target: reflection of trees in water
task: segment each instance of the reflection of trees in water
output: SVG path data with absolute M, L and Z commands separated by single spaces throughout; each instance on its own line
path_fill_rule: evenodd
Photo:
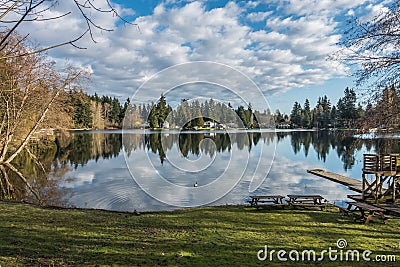
M 371 146 L 374 146 L 377 153 L 383 154 L 396 153 L 400 153 L 400 139 L 378 138 L 380 139 L 370 140 L 365 140 L 368 142 L 372 142 Z
M 58 166 L 54 165 L 54 161 L 57 149 L 57 146 L 51 142 L 45 143 L 31 144 L 15 158 L 12 166 L 0 165 L 0 184 L 1 190 L 0 195 L 2 200 L 21 200 L 32 203 L 44 205 L 67 206 L 68 202 L 68 190 L 59 188 L 59 183 L 63 181 L 63 175 L 70 170 L 64 166 Z M 32 155 L 39 155 L 38 157 Z
M 120 134 L 76 134 L 60 133 L 55 143 L 51 142 L 46 142 L 32 143 L 15 158 L 12 165 L 0 165 L 0 197 L 4 200 L 22 200 L 44 205 L 68 206 L 68 190 L 59 185 L 65 181 L 65 174 L 71 170 L 71 164 L 75 169 L 80 165 L 85 165 L 88 161 L 93 159 L 97 161 L 100 158 L 106 159 L 118 156 L 122 148 L 122 138 Z
M 216 153 L 231 151 L 232 145 L 234 145 L 240 150 L 250 150 L 260 142 L 263 142 L 268 145 L 273 142 L 282 142 L 285 138 L 290 138 L 291 146 L 295 154 L 303 152 L 305 157 L 309 156 L 310 149 L 314 149 L 319 160 L 325 162 L 331 150 L 334 150 L 344 165 L 344 169 L 348 169 L 354 166 L 356 153 L 364 149 L 367 151 L 375 151 L 378 153 L 400 153 L 400 145 L 398 140 L 386 138 L 379 139 L 365 140 L 354 138 L 352 132 L 316 131 L 300 131 L 296 132 L 266 132 L 262 133 L 258 132 L 250 132 L 228 133 L 204 132 L 192 133 L 182 132 L 178 134 L 174 133 L 169 134 L 161 132 L 157 132 L 142 134 L 126 134 L 122 140 L 121 134 L 104 133 L 86 134 L 73 134 L 71 139 L 66 147 L 58 149 L 57 156 L 60 163 L 67 162 L 76 167 L 80 165 L 85 165 L 90 159 L 108 158 L 118 156 L 123 147 L 128 156 L 134 151 L 145 149 L 159 155 L 162 164 L 166 157 L 166 151 L 170 151 L 176 145 L 182 156 L 187 157 L 191 155 L 197 156 L 201 153 L 213 157 Z M 203 139 L 210 139 L 214 145 L 209 142 L 200 145 Z
M 307 158 L 311 144 L 316 152 L 319 159 L 325 162 L 330 150 L 335 150 L 338 156 L 343 163 L 343 167 L 345 170 L 350 169 L 354 166 L 356 158 L 355 157 L 356 153 L 364 149 L 369 152 L 380 153 L 400 153 L 400 147 L 399 140 L 386 138 L 374 139 L 360 139 L 353 137 L 354 132 L 343 132 L 321 131 L 315 131 L 311 132 L 300 132 L 280 133 L 280 138 L 282 139 L 284 135 L 291 136 L 291 142 L 292 148 L 295 154 L 299 153 L 303 149 L 305 155 Z
M 172 151 L 174 147 L 178 149 L 183 157 L 197 156 L 201 153 L 212 157 L 217 153 L 230 152 L 235 145 L 238 150 L 250 150 L 261 143 L 268 145 L 274 142 L 281 142 L 288 138 L 294 153 L 303 153 L 306 158 L 312 149 L 316 152 L 318 158 L 325 162 L 329 153 L 333 150 L 343 163 L 344 170 L 354 167 L 356 153 L 362 150 L 371 152 L 384 153 L 400 153 L 400 144 L 398 139 L 383 138 L 369 140 L 355 139 L 351 133 L 344 133 L 327 131 L 309 132 L 278 132 L 262 133 L 258 132 L 222 133 L 210 132 L 188 133 L 182 132 L 178 134 L 173 133 L 167 134 L 160 132 L 141 134 L 143 133 L 122 135 L 117 133 L 85 133 L 63 134 L 57 137 L 56 144 L 50 142 L 46 143 L 32 144 L 13 161 L 14 171 L 5 165 L 0 165 L 0 199 L 23 200 L 49 205 L 66 206 L 69 192 L 64 189 L 60 189 L 60 183 L 66 182 L 64 177 L 72 168 L 85 165 L 91 160 L 107 159 L 119 156 L 123 148 L 128 156 L 134 151 L 149 151 L 158 155 L 162 164 L 165 159 L 167 151 Z M 39 155 L 37 159 L 31 155 Z M 26 181 L 21 177 L 26 177 Z
M 85 133 L 83 134 L 72 134 L 70 140 L 62 146 L 57 146 L 57 155 L 56 155 L 58 163 L 63 164 L 71 164 L 76 168 L 80 165 L 82 166 L 87 164 L 89 160 L 96 160 L 96 162 L 99 158 L 106 159 L 116 157 L 119 155 L 122 148 L 122 138 L 121 134 L 107 133 L 101 133 L 89 134 Z
M 355 161 L 355 152 L 361 150 L 362 146 L 362 142 L 355 142 L 358 140 L 354 138 L 352 134 L 338 134 L 337 132 L 327 131 L 311 131 L 307 132 L 292 132 L 285 134 L 290 135 L 292 148 L 295 154 L 300 153 L 303 149 L 305 157 L 307 157 L 309 153 L 311 146 L 315 151 L 319 160 L 325 162 L 330 151 L 334 149 L 341 160 L 344 164 L 344 169 L 349 169 L 354 165 Z

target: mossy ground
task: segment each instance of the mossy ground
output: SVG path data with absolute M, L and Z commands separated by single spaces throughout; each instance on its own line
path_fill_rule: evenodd
M 400 218 L 394 218 L 386 225 L 379 221 L 375 221 L 369 224 L 356 223 L 341 215 L 334 209 L 323 211 L 297 210 L 267 208 L 258 210 L 245 206 L 227 206 L 180 210 L 168 212 L 143 213 L 139 217 L 129 213 L 89 210 L 42 208 L 26 204 L 4 203 L 0 204 L 0 266 L 21 266 L 80 265 L 175 266 L 270 266 L 278 265 L 297 266 L 397 266 L 398 262 L 379 264 L 375 262 L 331 262 L 327 256 L 323 262 L 279 262 L 274 255 L 274 261 L 259 261 L 256 253 L 267 245 L 269 250 L 314 250 L 318 253 L 330 247 L 337 250 L 336 241 L 343 237 L 348 243 L 347 249 L 372 250 L 371 260 L 375 255 L 395 255 L 400 262 Z

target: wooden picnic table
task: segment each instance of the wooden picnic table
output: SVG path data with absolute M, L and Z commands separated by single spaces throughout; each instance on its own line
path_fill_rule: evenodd
M 378 219 L 380 219 L 386 224 L 388 220 L 392 218 L 391 216 L 388 216 L 384 214 L 385 210 L 381 208 L 362 202 L 353 201 L 347 202 L 346 202 L 348 205 L 347 209 L 346 209 L 341 208 L 340 211 L 344 214 L 350 216 L 351 216 L 356 220 L 360 220 L 366 223 L 366 224 L 373 220 L 375 215 Z
M 323 197 L 319 195 L 288 195 L 289 198 L 288 203 L 291 206 L 295 208 L 298 207 L 304 208 L 311 207 L 317 207 L 321 208 L 321 211 L 325 206 L 324 202 L 322 204 Z
M 259 207 L 262 205 L 279 206 L 284 206 L 283 199 L 286 197 L 279 195 L 262 195 L 258 196 L 250 196 L 251 200 L 248 202 L 252 205 L 250 206 Z

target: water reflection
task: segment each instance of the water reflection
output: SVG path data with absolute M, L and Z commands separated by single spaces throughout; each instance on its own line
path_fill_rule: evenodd
M 173 208 L 148 196 L 132 178 L 127 168 L 123 152 L 127 154 L 127 161 L 134 159 L 133 164 L 143 166 L 139 158 L 146 156 L 151 160 L 154 170 L 168 178 L 168 182 L 187 187 L 198 181 L 201 186 L 212 183 L 213 179 L 222 173 L 232 153 L 239 156 L 248 154 L 250 158 L 259 156 L 263 149 L 269 150 L 276 146 L 276 155 L 268 177 L 254 194 L 320 194 L 332 201 L 346 200 L 346 194 L 353 193 L 344 187 L 306 173 L 307 168 L 322 168 L 355 178 L 361 178 L 361 164 L 362 154 L 367 152 L 400 153 L 399 139 L 391 138 L 365 139 L 356 139 L 349 133 L 326 131 L 287 131 L 275 132 L 263 131 L 226 133 L 217 131 L 207 132 L 170 132 L 166 135 L 160 132 L 133 131 L 123 137 L 120 131 L 105 131 L 103 132 L 75 132 L 68 134 L 63 133 L 58 136 L 55 144 L 31 145 L 30 149 L 40 157 L 36 160 L 26 151 L 14 162 L 16 167 L 29 178 L 30 183 L 38 193 L 45 204 L 61 206 L 69 205 L 73 206 L 117 210 L 163 210 Z M 19 176 L 1 165 L 1 198 L 37 202 Z M 232 204 L 243 203 L 244 198 L 249 195 L 250 171 L 246 169 L 243 178 L 226 196 L 213 203 L 215 205 L 228 203 Z M 158 192 L 166 195 L 174 201 L 183 201 L 189 206 L 195 196 L 188 196 L 184 193 L 168 192 L 157 182 L 149 171 L 143 168 L 141 176 L 149 181 L 151 187 Z M 197 173 L 178 172 L 173 165 L 181 158 L 186 159 L 200 167 L 207 170 L 201 178 Z M 250 168 L 257 163 L 249 161 Z M 212 169 L 208 166 L 213 162 Z
M 66 165 L 61 165 L 55 164 L 57 145 L 51 142 L 41 143 L 32 144 L 19 154 L 14 160 L 12 165 L 0 165 L 0 173 L 1 199 L 6 200 L 15 200 L 38 204 L 57 206 L 68 206 L 68 199 L 70 195 L 68 190 L 59 186 L 60 182 L 64 181 L 66 173 L 70 172 L 70 168 Z
M 179 147 L 179 153 L 186 158 L 197 156 L 202 153 L 213 157 L 215 153 L 223 153 L 231 150 L 233 144 L 239 149 L 251 151 L 260 141 L 266 144 L 273 142 L 279 143 L 289 138 L 293 154 L 303 153 L 304 159 L 308 157 L 311 148 L 315 151 L 319 160 L 326 162 L 328 154 L 334 151 L 342 161 L 344 170 L 350 169 L 354 166 L 356 152 L 364 149 L 381 153 L 400 153 L 400 145 L 398 140 L 385 138 L 373 139 L 360 139 L 354 138 L 352 133 L 339 133 L 331 131 L 298 131 L 268 132 L 253 132 L 228 134 L 223 132 L 172 132 L 168 134 L 157 132 L 131 132 L 123 141 L 121 132 L 89 132 L 72 134 L 68 144 L 58 145 L 56 158 L 60 164 L 70 164 L 75 168 L 86 165 L 90 160 L 108 159 L 119 156 L 123 147 L 128 155 L 137 150 L 146 150 L 158 155 L 161 164 L 165 161 L 165 150 L 172 150 L 175 144 Z M 215 146 L 201 146 L 200 142 L 208 138 L 212 139 Z M 164 135 L 162 140 L 160 135 Z M 231 141 L 230 136 L 234 137 Z

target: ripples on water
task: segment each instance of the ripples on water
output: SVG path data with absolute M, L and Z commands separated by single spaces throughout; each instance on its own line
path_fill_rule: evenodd
M 343 132 L 321 131 L 287 131 L 277 132 L 256 130 L 250 132 L 236 131 L 186 132 L 182 133 L 171 131 L 165 134 L 159 132 L 139 131 L 122 132 L 116 131 L 76 132 L 58 142 L 57 148 L 43 157 L 51 170 L 47 182 L 52 181 L 53 185 L 36 185 L 43 195 L 52 195 L 54 199 L 48 198 L 48 202 L 60 205 L 66 201 L 71 206 L 87 208 L 127 211 L 171 210 L 179 206 L 195 206 L 216 198 L 210 205 L 242 204 L 250 194 L 320 194 L 330 201 L 339 204 L 346 200 L 346 195 L 355 193 L 343 186 L 307 173 L 307 169 L 320 168 L 358 179 L 361 179 L 362 155 L 370 152 L 389 153 L 396 153 L 400 151 L 398 138 L 357 139 Z M 200 190 L 208 186 L 208 189 L 200 194 L 192 186 L 197 182 Z M 255 192 L 250 192 L 254 172 L 253 186 L 261 184 Z M 224 197 L 218 198 L 221 190 L 230 191 Z M 149 192 L 159 200 L 149 196 L 145 191 Z M 174 207 L 163 202 L 172 203 Z M 27 197 L 22 192 L 21 197 Z M 268 174 L 264 181 L 264 174 Z

